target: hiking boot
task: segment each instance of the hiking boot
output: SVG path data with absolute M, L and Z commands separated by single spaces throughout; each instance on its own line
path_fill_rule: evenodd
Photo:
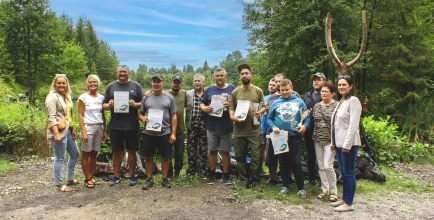
M 277 180 L 270 178 L 269 178 L 266 183 L 271 186 L 275 186 L 278 182 Z
M 161 182 L 161 185 L 166 188 L 171 188 L 171 184 L 169 182 L 168 178 L 163 178 Z
M 145 183 L 142 188 L 142 189 L 147 190 L 151 188 L 154 184 L 154 180 L 151 178 L 147 178 Z
M 282 187 L 280 193 L 279 191 L 278 195 L 282 195 L 290 193 L 289 192 L 289 188 L 287 187 Z
M 252 187 L 257 191 L 259 192 L 263 192 L 263 190 L 259 183 L 260 182 L 254 182 Z
M 317 185 L 317 181 L 309 181 L 306 185 L 306 187 L 311 187 Z
M 215 182 L 215 172 L 211 172 L 213 173 L 209 173 L 207 184 L 209 185 L 213 185 Z
M 300 198 L 305 199 L 307 198 L 307 195 L 305 190 L 299 190 L 297 194 L 298 194 Z
M 117 176 L 113 176 L 112 180 L 110 181 L 109 186 L 113 186 L 121 182 L 121 178 Z
M 136 178 L 134 176 L 130 176 L 128 179 L 129 183 L 129 186 L 135 186 L 137 183 Z
M 225 185 L 232 185 L 233 183 L 231 179 L 229 174 L 224 174 L 223 181 Z

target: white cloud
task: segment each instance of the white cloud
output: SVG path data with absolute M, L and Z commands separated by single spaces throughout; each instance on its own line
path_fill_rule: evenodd
M 153 37 L 170 38 L 174 38 L 179 37 L 176 35 L 169 35 L 153 33 L 141 32 L 134 31 L 130 31 L 115 29 L 108 28 L 102 27 L 97 27 L 94 29 L 98 32 L 106 34 L 117 34 L 122 35 L 141 36 Z

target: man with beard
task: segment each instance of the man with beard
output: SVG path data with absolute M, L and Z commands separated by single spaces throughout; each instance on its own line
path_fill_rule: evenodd
M 145 158 L 145 166 L 147 177 L 145 184 L 142 188 L 146 190 L 150 189 L 153 185 L 154 181 L 152 178 L 154 161 L 153 159 L 157 148 L 161 157 L 162 175 L 162 180 L 161 185 L 166 188 L 171 188 L 168 178 L 168 174 L 170 161 L 170 157 L 172 156 L 172 149 L 171 145 L 176 142 L 176 138 L 177 118 L 176 114 L 177 110 L 175 100 L 170 94 L 163 92 L 164 80 L 163 76 L 160 74 L 155 74 L 152 78 L 152 96 L 148 97 L 144 96 L 142 100 L 140 109 L 139 120 L 146 124 L 143 133 L 142 153 Z M 158 123 L 155 124 L 149 124 L 150 120 Z M 153 111 L 153 115 L 149 113 Z M 157 122 L 161 120 L 161 124 Z
M 174 171 L 175 169 L 174 176 L 175 179 L 179 179 L 180 172 L 183 166 L 184 152 L 184 132 L 185 128 L 184 123 L 184 109 L 187 101 L 186 96 L 186 90 L 182 90 L 183 82 L 182 77 L 177 75 L 172 77 L 171 85 L 171 89 L 166 92 L 170 94 L 174 97 L 176 104 L 177 110 L 176 114 L 177 118 L 176 141 L 173 146 L 174 150 L 174 156 L 175 162 Z M 172 160 L 170 160 L 169 172 L 168 173 L 168 178 L 173 178 L 173 171 Z
M 209 162 L 210 165 L 208 179 L 208 184 L 211 185 L 215 183 L 215 173 L 218 155 L 218 150 L 220 150 L 222 155 L 223 175 L 223 180 L 225 185 L 231 185 L 232 181 L 229 176 L 230 164 L 230 153 L 232 145 L 233 124 L 229 116 L 229 112 L 227 110 L 232 92 L 236 88 L 231 84 L 226 83 L 227 77 L 226 70 L 222 67 L 215 68 L 214 75 L 215 85 L 211 86 L 206 90 L 201 102 L 200 107 L 203 112 L 207 113 L 206 124 L 208 142 Z M 224 108 L 221 113 L 221 117 L 217 117 L 216 115 L 212 114 L 215 110 L 210 106 L 213 98 L 217 98 L 226 97 L 223 104 Z
M 118 80 L 111 83 L 106 87 L 103 103 L 103 109 L 111 111 L 111 117 L 109 125 L 109 132 L 113 156 L 113 162 L 114 174 L 113 178 L 110 182 L 110 186 L 113 186 L 121 182 L 120 172 L 123 150 L 125 145 L 129 155 L 135 155 L 139 144 L 139 134 L 140 126 L 136 116 L 141 105 L 140 101 L 143 96 L 143 90 L 139 83 L 130 80 L 130 71 L 127 65 L 120 65 L 117 70 L 117 74 Z M 115 101 L 114 93 L 119 91 L 128 92 L 129 99 L 128 104 L 128 113 L 118 113 L 114 111 Z M 135 156 L 130 156 L 128 159 L 129 169 L 128 173 L 129 177 L 129 185 L 132 186 L 136 185 L 135 170 L 137 162 Z
M 261 144 L 261 132 L 260 125 L 255 125 L 253 122 L 254 118 L 259 119 L 262 113 L 265 112 L 264 97 L 262 90 L 258 87 L 250 83 L 253 76 L 250 66 L 246 64 L 242 64 L 237 67 L 242 81 L 242 86 L 235 89 L 232 93 L 230 105 L 230 117 L 234 124 L 234 139 L 233 139 L 235 151 L 235 156 L 237 163 L 237 169 L 239 178 L 244 188 L 249 188 L 249 176 L 246 172 L 246 156 L 250 149 L 250 154 L 251 158 L 250 167 L 253 172 L 253 186 L 256 190 L 261 192 L 262 188 L 259 184 L 262 165 Z M 247 115 L 244 121 L 239 121 L 240 115 L 235 115 L 236 107 L 237 109 L 238 100 L 245 100 L 251 103 L 256 103 L 260 105 L 260 110 L 257 111 L 253 111 L 249 108 Z
M 193 80 L 194 89 L 187 91 L 186 97 L 186 124 L 188 136 L 187 142 L 187 146 L 188 164 L 187 176 L 194 176 L 198 171 L 201 178 L 205 178 L 204 173 L 206 172 L 207 158 L 207 138 L 205 126 L 206 116 L 200 109 L 200 104 L 202 100 L 205 90 L 204 86 L 205 84 L 205 77 L 202 73 L 198 73 L 194 75 Z

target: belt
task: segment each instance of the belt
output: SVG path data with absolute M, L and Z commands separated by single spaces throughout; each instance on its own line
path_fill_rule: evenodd
M 94 126 L 103 125 L 103 123 L 87 123 L 84 125 L 90 126 Z

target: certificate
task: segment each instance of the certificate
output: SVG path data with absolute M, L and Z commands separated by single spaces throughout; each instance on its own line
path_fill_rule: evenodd
M 150 109 L 148 110 L 148 114 L 147 116 L 149 120 L 147 124 L 146 125 L 146 130 L 155 131 L 161 132 L 163 116 L 163 110 L 155 109 Z
M 129 98 L 129 92 L 127 91 L 115 91 L 114 94 L 114 113 L 129 113 L 129 104 L 128 106 Z
M 271 141 L 273 145 L 274 154 L 276 155 L 279 154 L 287 152 L 289 152 L 288 140 L 284 130 L 280 130 L 280 132 L 278 133 L 271 132 L 270 135 Z
M 235 111 L 234 116 L 238 117 L 239 122 L 240 121 L 244 121 L 246 119 L 250 106 L 250 101 L 246 100 L 238 100 L 237 102 L 237 106 Z
M 211 100 L 210 108 L 211 107 L 213 108 L 213 112 L 208 115 L 210 115 L 216 117 L 222 117 L 223 113 L 224 106 L 223 106 L 222 102 L 227 100 L 222 100 L 222 98 L 215 96 L 213 96 Z

